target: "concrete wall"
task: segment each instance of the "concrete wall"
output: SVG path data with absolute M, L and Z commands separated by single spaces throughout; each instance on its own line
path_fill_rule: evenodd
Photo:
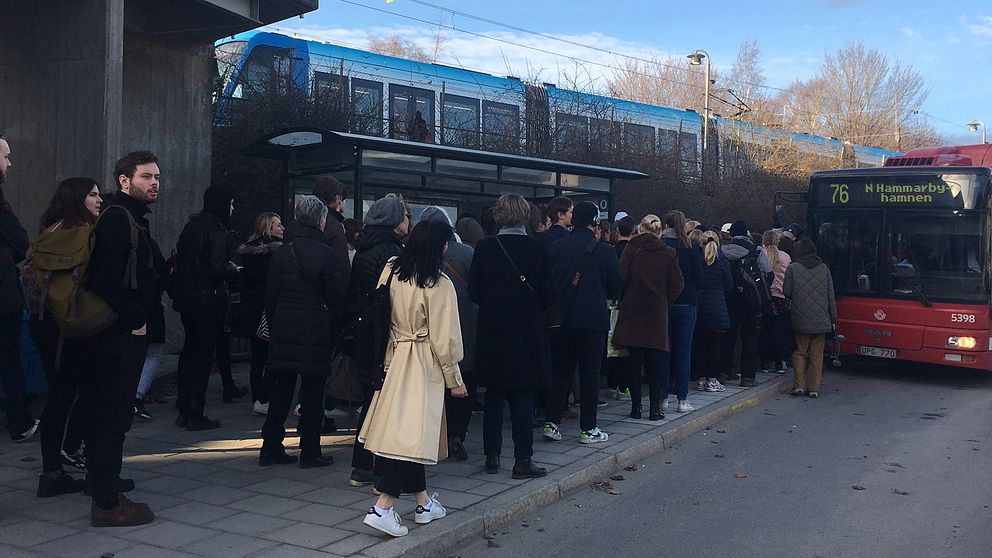
M 105 184 L 119 149 L 120 120 L 121 64 L 123 44 L 123 0 L 60 0 L 48 2 L 43 10 L 34 3 L 5 0 L 0 3 L 0 132 L 6 136 L 11 146 L 13 167 L 3 190 L 30 234 L 36 232 L 38 221 L 59 180 L 72 176 L 90 176 Z

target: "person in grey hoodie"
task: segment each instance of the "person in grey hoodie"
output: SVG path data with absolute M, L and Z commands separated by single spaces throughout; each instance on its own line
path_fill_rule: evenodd
M 742 387 L 753 387 L 755 383 L 758 355 L 757 316 L 759 310 L 748 307 L 743 292 L 743 288 L 739 283 L 741 266 L 756 259 L 758 267 L 762 272 L 772 275 L 772 268 L 767 256 L 750 238 L 748 228 L 744 221 L 738 220 L 731 224 L 729 231 L 732 239 L 721 246 L 721 251 L 730 264 L 734 281 L 734 293 L 726 299 L 730 320 L 730 326 L 721 348 L 721 357 L 722 381 L 733 377 L 733 361 L 736 339 L 741 339 L 740 375 Z
M 834 330 L 837 316 L 833 283 L 830 270 L 817 255 L 815 243 L 807 237 L 796 242 L 794 249 L 794 259 L 787 269 L 783 284 L 783 292 L 786 298 L 791 301 L 791 319 L 797 347 L 793 355 L 794 387 L 789 394 L 796 396 L 805 394 L 813 398 L 817 397 L 821 382 L 825 336 Z
M 475 376 L 472 369 L 475 361 L 475 353 L 478 306 L 471 300 L 468 289 L 468 279 L 474 252 L 472 247 L 455 239 L 450 239 L 444 256 L 443 271 L 451 280 L 455 287 L 463 343 L 464 357 L 460 364 L 462 375 L 469 393 L 468 397 L 452 397 L 447 389 L 445 394 L 446 420 L 448 439 L 448 455 L 459 460 L 468 460 L 468 455 L 463 443 L 466 436 L 472 412 L 473 403 L 476 399 L 476 385 Z M 420 222 L 439 221 L 452 225 L 450 219 L 442 208 L 431 205 L 422 212 Z

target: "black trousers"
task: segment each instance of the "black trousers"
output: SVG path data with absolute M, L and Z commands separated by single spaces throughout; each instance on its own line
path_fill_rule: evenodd
M 723 344 L 726 332 L 703 329 L 696 329 L 693 340 L 693 368 L 695 379 L 715 377 L 719 376 L 722 369 L 721 362 Z
M 265 373 L 265 366 L 268 359 L 269 343 L 252 336 L 251 343 L 250 384 L 252 399 L 261 403 L 265 403 L 269 402 L 269 396 L 271 380 Z
M 193 421 L 204 416 L 205 399 L 210 374 L 218 344 L 223 333 L 224 311 L 206 308 L 189 309 L 180 314 L 185 334 L 185 341 L 180 356 L 177 375 L 177 401 L 176 405 L 180 415 L 184 415 Z
M 643 368 L 648 381 L 649 389 L 649 399 L 651 405 L 660 404 L 663 387 L 669 383 L 670 369 L 665 364 L 665 359 L 668 358 L 667 351 L 646 348 L 630 347 L 627 362 L 627 381 L 630 387 L 632 407 L 640 407 L 642 396 L 641 372 Z
M 120 477 L 124 439 L 133 422 L 133 402 L 149 343 L 147 336 L 135 336 L 127 332 L 107 332 L 105 340 L 94 352 L 95 366 L 87 368 L 87 376 L 80 386 L 80 397 L 91 412 L 92 422 L 85 434 L 88 476 L 91 483 L 91 495 L 97 506 L 106 509 L 116 507 L 118 500 L 118 485 Z
M 604 365 L 607 377 L 608 384 L 611 389 L 616 389 L 620 391 L 624 391 L 630 387 L 626 376 L 627 362 L 626 364 L 627 357 L 606 357 Z
M 56 370 L 56 354 L 58 350 L 59 330 L 53 319 L 40 320 L 33 316 L 29 323 L 30 336 L 38 349 L 48 385 L 48 394 L 42 416 L 40 443 L 41 447 L 43 471 L 52 472 L 62 470 L 61 451 L 64 447 L 68 453 L 75 453 L 81 445 L 83 434 L 90 426 L 91 415 L 83 398 L 77 398 L 81 382 L 87 373 L 86 366 L 93 361 L 94 347 L 88 340 L 64 340 L 59 366 Z
M 381 457 L 375 458 L 375 475 L 379 477 L 374 487 L 380 492 L 398 498 L 404 493 L 416 493 L 426 491 L 426 470 L 423 464 Z
M 450 390 L 445 389 L 445 412 L 447 433 L 448 437 L 457 437 L 465 441 L 472 414 L 472 408 L 477 396 L 477 386 L 473 377 L 469 374 L 463 374 L 463 378 L 468 393 L 467 397 L 459 398 L 451 396 Z
M 741 380 L 753 380 L 756 375 L 758 353 L 757 311 L 740 306 L 732 305 L 728 307 L 730 318 L 730 328 L 723 340 L 721 351 L 721 371 L 728 376 L 732 373 L 736 342 L 739 338 L 741 343 L 740 364 Z
M 218 340 L 215 356 L 217 369 L 225 389 L 234 389 L 234 382 L 232 374 L 232 368 L 230 348 L 230 331 L 223 325 Z
M 371 387 L 362 386 L 363 398 L 363 403 L 356 429 L 356 436 L 353 449 L 352 468 L 367 472 L 372 472 L 377 459 L 371 451 L 366 450 L 363 443 L 358 440 L 358 434 L 361 430 L 364 422 L 367 416 L 370 405 L 375 392 Z
M 21 434 L 31 427 L 33 423 L 30 410 L 27 404 L 25 375 L 22 367 L 21 354 L 21 342 L 22 312 L 18 311 L 0 316 L 0 384 L 2 384 L 5 402 L 8 429 L 11 437 Z
M 302 376 L 299 394 L 300 413 L 299 429 L 301 457 L 321 457 L 320 439 L 323 422 L 323 392 L 326 378 L 322 376 L 308 376 Z M 296 386 L 297 374 L 284 372 L 274 372 L 270 375 L 272 381 L 268 413 L 262 429 L 263 450 L 282 450 L 286 432 L 284 424 L 289 415 Z
M 790 362 L 795 348 L 795 339 L 792 332 L 790 315 L 785 311 L 778 315 L 773 315 L 769 312 L 762 315 L 761 323 L 761 331 L 759 339 L 759 356 L 761 362 L 775 362 L 777 367 L 779 361 Z
M 485 394 L 483 425 L 484 454 L 489 455 L 500 455 L 503 443 L 502 432 L 504 401 L 509 402 L 512 434 L 514 445 L 514 457 L 518 459 L 527 459 L 533 456 L 533 428 L 534 392 L 530 390 L 506 390 L 494 387 L 487 387 Z
M 547 421 L 560 425 L 575 370 L 578 368 L 580 387 L 580 427 L 583 432 L 597 427 L 597 411 L 599 380 L 605 348 L 607 332 L 563 327 L 553 348 L 552 377 L 546 412 Z

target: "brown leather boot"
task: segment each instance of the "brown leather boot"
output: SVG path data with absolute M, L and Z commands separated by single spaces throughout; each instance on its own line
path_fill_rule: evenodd
M 124 496 L 120 494 L 118 506 L 110 510 L 102 510 L 94 502 L 91 506 L 91 527 L 112 527 L 135 526 L 147 524 L 154 520 L 155 516 L 146 504 L 133 502 Z

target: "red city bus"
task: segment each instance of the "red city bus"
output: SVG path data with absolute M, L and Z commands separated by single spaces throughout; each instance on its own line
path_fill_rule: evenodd
M 939 364 L 992 371 L 992 318 L 990 314 L 992 270 L 992 238 L 990 176 L 992 169 L 992 144 L 955 147 L 921 148 L 886 160 L 883 167 L 816 172 L 812 175 L 807 198 L 809 235 L 817 244 L 819 255 L 831 267 L 837 298 L 838 316 L 837 331 L 845 337 L 841 351 L 874 357 Z

